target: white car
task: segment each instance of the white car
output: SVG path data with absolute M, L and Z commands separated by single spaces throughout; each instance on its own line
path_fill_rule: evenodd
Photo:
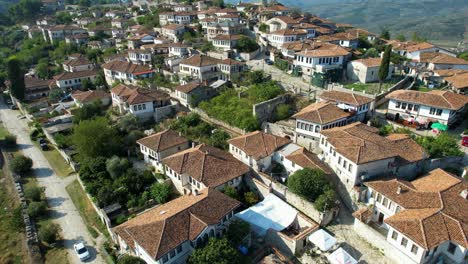
M 81 261 L 84 261 L 90 258 L 90 256 L 89 252 L 83 242 L 79 242 L 75 244 L 74 245 L 74 249 L 76 253 Z

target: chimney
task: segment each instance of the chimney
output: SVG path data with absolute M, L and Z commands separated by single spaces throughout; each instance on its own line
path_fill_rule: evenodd
M 192 148 L 195 148 L 196 144 L 195 142 L 192 142 Z
M 397 190 L 397 194 L 401 194 L 401 189 L 402 191 L 401 186 L 398 186 Z
M 466 200 L 468 199 L 468 189 L 464 189 L 466 190 L 463 190 L 460 194 L 461 197 Z

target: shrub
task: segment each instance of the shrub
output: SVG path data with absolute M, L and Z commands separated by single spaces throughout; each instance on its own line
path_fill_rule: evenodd
M 17 140 L 16 136 L 12 135 L 6 135 L 3 141 L 4 141 L 5 146 L 10 147 L 14 147 L 16 144 L 16 140 Z
M 71 139 L 69 136 L 62 135 L 64 134 L 57 133 L 54 137 L 54 139 L 56 143 L 59 148 L 64 149 L 70 147 L 70 143 Z
M 47 208 L 47 206 L 45 202 L 43 201 L 38 202 L 34 201 L 28 205 L 28 214 L 33 218 L 37 218 L 45 215 Z
M 238 193 L 236 189 L 230 186 L 226 186 L 224 189 L 224 194 L 225 194 L 230 197 L 237 200 L 239 199 Z
M 26 199 L 37 202 L 41 200 L 42 190 L 41 188 L 37 187 L 26 188 L 24 194 Z
M 146 264 L 146 262 L 140 258 L 133 256 L 127 255 L 123 255 L 117 262 L 117 264 Z
M 315 201 L 326 189 L 330 187 L 328 182 L 324 175 L 323 170 L 306 168 L 301 170 L 297 171 L 289 177 L 288 182 L 288 188 L 294 193 L 306 199 L 311 201 Z
M 460 146 L 458 144 L 458 139 L 445 132 L 435 137 L 430 136 L 424 137 L 417 137 L 416 142 L 424 148 L 429 154 L 431 158 L 437 158 L 453 156 L 463 156 L 464 152 L 460 150 Z
M 258 197 L 255 193 L 251 192 L 246 192 L 244 195 L 245 202 L 249 205 L 253 205 L 257 203 L 259 199 Z
M 20 205 L 13 210 L 13 212 L 11 220 L 11 228 L 19 232 L 23 230 L 24 226 L 24 223 L 22 211 L 22 207 Z
M 286 119 L 290 117 L 292 112 L 291 109 L 290 105 L 286 104 L 281 104 L 276 107 L 274 114 L 274 119 L 277 120 L 277 121 Z
M 336 197 L 335 191 L 331 189 L 328 189 L 315 200 L 314 205 L 314 206 L 318 211 L 323 212 L 328 210 L 334 207 L 336 203 L 337 198 Z
M 39 228 L 38 236 L 41 241 L 46 243 L 51 244 L 57 241 L 59 234 L 58 236 L 59 229 L 58 225 L 53 223 L 47 223 Z
M 22 155 L 21 155 L 14 158 L 13 159 L 10 163 L 10 168 L 14 173 L 19 174 L 23 174 L 27 173 L 31 170 L 33 163 L 32 159 L 29 158 Z
M 161 204 L 166 203 L 169 199 L 171 194 L 172 188 L 173 187 L 169 184 L 165 183 L 154 183 L 151 187 L 151 194 L 152 196 L 157 202 Z
M 226 233 L 226 236 L 229 241 L 233 246 L 237 248 L 238 244 L 239 246 L 243 240 L 250 232 L 250 224 L 242 220 L 236 219 L 230 223 Z

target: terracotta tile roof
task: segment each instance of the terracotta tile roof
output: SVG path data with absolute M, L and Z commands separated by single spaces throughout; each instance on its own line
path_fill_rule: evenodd
M 217 65 L 220 61 L 221 60 L 207 56 L 198 54 L 190 57 L 181 61 L 180 64 L 181 65 L 187 65 L 195 67 L 200 67 L 213 65 Z
M 441 70 L 435 70 L 434 72 L 436 76 L 446 77 L 450 77 L 455 75 L 457 74 L 461 74 L 468 73 L 468 70 L 450 69 L 445 69 Z
M 444 53 L 436 52 L 425 52 L 420 54 L 420 62 L 423 62 L 435 64 L 441 64 L 460 65 L 468 65 L 468 61 L 463 59 L 448 55 Z
M 385 222 L 424 248 L 429 249 L 433 248 L 449 240 L 461 245 L 466 248 L 468 245 L 468 202 L 461 196 L 461 192 L 468 189 L 468 182 L 450 174 L 441 169 L 435 169 L 426 175 L 411 182 L 403 181 L 397 179 L 373 181 L 364 183 L 369 187 L 380 193 L 389 199 L 401 206 L 405 209 L 384 220 Z
M 336 104 L 322 101 L 322 102 L 313 103 L 303 109 L 299 112 L 294 115 L 293 114 L 293 118 L 304 120 L 318 124 L 326 124 L 337 121 L 341 119 L 349 117 L 350 113 L 344 111 L 336 106 Z
M 326 137 L 328 142 L 335 147 L 336 151 L 356 164 L 362 164 L 375 161 L 392 158 L 396 158 L 401 162 L 414 162 L 422 159 L 427 155 L 418 144 L 413 144 L 413 140 L 410 138 L 404 139 L 404 141 L 394 140 L 380 136 L 377 129 L 358 122 L 356 122 L 342 127 L 336 127 L 331 129 L 320 131 Z
M 323 162 L 314 154 L 308 151 L 304 148 L 300 148 L 286 157 L 286 159 L 287 159 L 297 164 L 303 168 L 319 169 L 323 171 L 325 174 L 332 174 L 333 172 L 328 166 L 328 165 Z
M 438 91 L 423 92 L 411 90 L 398 90 L 392 92 L 386 96 L 387 98 L 399 100 L 407 102 L 436 107 L 444 109 L 458 110 L 464 107 L 468 102 L 468 96 L 463 95 L 454 93 L 449 91 Z
M 185 195 L 160 206 L 149 210 L 122 224 L 114 228 L 115 233 L 123 239 L 129 247 L 134 248 L 135 242 L 139 245 L 152 257 L 157 260 L 178 246 L 186 241 L 192 241 L 196 239 L 206 227 L 220 223 L 223 217 L 240 206 L 239 202 L 213 189 L 204 189 L 197 195 Z
M 97 75 L 97 71 L 93 70 L 88 70 L 90 71 L 85 71 L 69 72 L 65 72 L 55 76 L 53 78 L 58 81 L 63 80 L 68 80 L 77 78 L 81 78 L 95 76 Z
M 189 175 L 198 181 L 203 183 L 206 187 L 216 187 L 222 185 L 231 180 L 243 175 L 249 171 L 249 167 L 236 159 L 230 154 L 222 150 L 202 144 L 196 147 L 178 153 L 164 159 L 163 160 L 164 164 L 179 174 L 185 174 Z
M 92 64 L 93 63 L 86 58 L 84 57 L 80 57 L 75 59 L 70 59 L 63 62 L 64 65 L 71 66 L 76 66 Z
M 282 48 L 288 50 L 292 50 L 290 51 L 298 52 L 307 49 L 312 49 L 312 48 L 314 44 L 312 40 L 305 40 L 303 41 L 296 41 L 283 44 Z
M 256 160 L 267 157 L 272 154 L 277 150 L 282 147 L 292 142 L 291 140 L 281 137 L 269 134 L 264 133 L 260 131 L 255 131 L 229 140 L 228 139 L 228 143 L 233 145 L 239 149 L 243 151 L 248 155 L 253 157 Z
M 416 143 L 409 135 L 405 134 L 389 134 L 386 138 L 393 142 L 390 146 L 393 150 L 398 156 L 397 162 L 401 163 L 416 162 L 423 159 L 427 159 L 427 155 L 423 147 Z
M 194 90 L 202 86 L 202 84 L 200 82 L 196 81 L 192 82 L 191 82 L 184 85 L 180 85 L 175 88 L 178 91 L 185 93 L 189 93 Z
M 324 91 L 323 93 L 318 96 L 322 99 L 339 103 L 344 103 L 355 106 L 358 106 L 373 102 L 375 100 L 372 98 L 368 97 L 359 95 L 352 93 L 337 91 Z
M 463 72 L 457 73 L 449 77 L 445 77 L 444 80 L 451 84 L 455 89 L 461 89 L 468 88 L 468 70 L 467 70 Z
M 297 24 L 303 21 L 305 19 L 301 17 L 299 18 L 293 18 L 289 16 L 276 16 L 271 19 L 277 19 L 282 21 L 283 22 L 287 24 Z
M 278 35 L 282 36 L 297 35 L 306 35 L 307 33 L 307 31 L 300 29 L 288 28 L 286 29 L 282 29 L 269 33 L 269 35 Z
M 430 43 L 426 42 L 422 42 L 420 43 L 412 41 L 402 42 L 401 42 L 397 40 L 393 40 L 388 42 L 388 44 L 392 45 L 394 50 L 404 50 L 408 52 L 413 52 L 421 50 L 430 49 L 436 47 Z
M 170 95 L 162 91 L 158 90 L 143 88 L 130 85 L 123 84 L 119 84 L 112 89 L 110 92 L 120 97 L 130 105 L 139 104 L 148 102 L 159 101 L 165 101 L 170 100 Z
M 30 90 L 42 88 L 48 88 L 50 83 L 53 80 L 43 80 L 36 77 L 26 76 L 25 76 L 24 80 L 25 84 L 25 88 L 26 90 Z
M 223 60 L 222 59 L 219 63 L 219 64 L 230 65 L 243 65 L 247 63 L 243 62 L 231 59 L 232 58 L 228 58 Z
M 375 36 L 377 35 L 366 30 L 358 28 L 353 28 L 345 31 L 345 33 L 349 33 L 350 35 L 359 36 Z
M 87 91 L 76 91 L 72 93 L 72 98 L 73 98 L 82 103 L 86 103 L 105 98 L 110 98 L 110 94 L 102 90 L 89 90 Z
M 137 140 L 137 143 L 146 147 L 156 152 L 160 152 L 182 144 L 190 142 L 184 137 L 183 137 L 177 132 L 173 130 L 168 129 L 161 132 Z
M 351 61 L 354 62 L 358 62 L 366 66 L 367 67 L 380 67 L 382 59 L 380 58 L 368 58 L 364 59 L 360 59 Z
M 350 52 L 338 45 L 333 44 L 329 43 L 313 43 L 315 44 L 311 48 L 307 48 L 295 54 L 310 57 L 321 57 L 340 56 L 346 56 L 350 54 Z
M 132 74 L 141 74 L 145 73 L 154 72 L 155 71 L 148 66 L 146 65 L 140 65 L 125 61 L 111 61 L 102 65 L 102 68 L 113 71 L 118 72 L 122 72 Z
M 181 28 L 183 28 L 186 26 L 182 24 L 168 24 L 166 25 L 165 25 L 161 27 L 162 29 L 173 30 L 177 30 Z

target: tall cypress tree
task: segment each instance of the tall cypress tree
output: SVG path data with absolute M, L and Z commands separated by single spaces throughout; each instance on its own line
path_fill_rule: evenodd
M 23 100 L 24 98 L 25 92 L 25 88 L 24 75 L 21 69 L 21 63 L 19 59 L 15 57 L 10 57 L 7 63 L 7 76 L 11 83 L 10 87 L 10 91 L 13 96 L 17 99 L 19 100 Z
M 379 80 L 379 94 L 381 91 L 381 87 L 383 82 L 388 76 L 390 60 L 392 50 L 392 46 L 391 45 L 387 45 L 385 48 L 385 49 L 381 63 L 378 74 Z

